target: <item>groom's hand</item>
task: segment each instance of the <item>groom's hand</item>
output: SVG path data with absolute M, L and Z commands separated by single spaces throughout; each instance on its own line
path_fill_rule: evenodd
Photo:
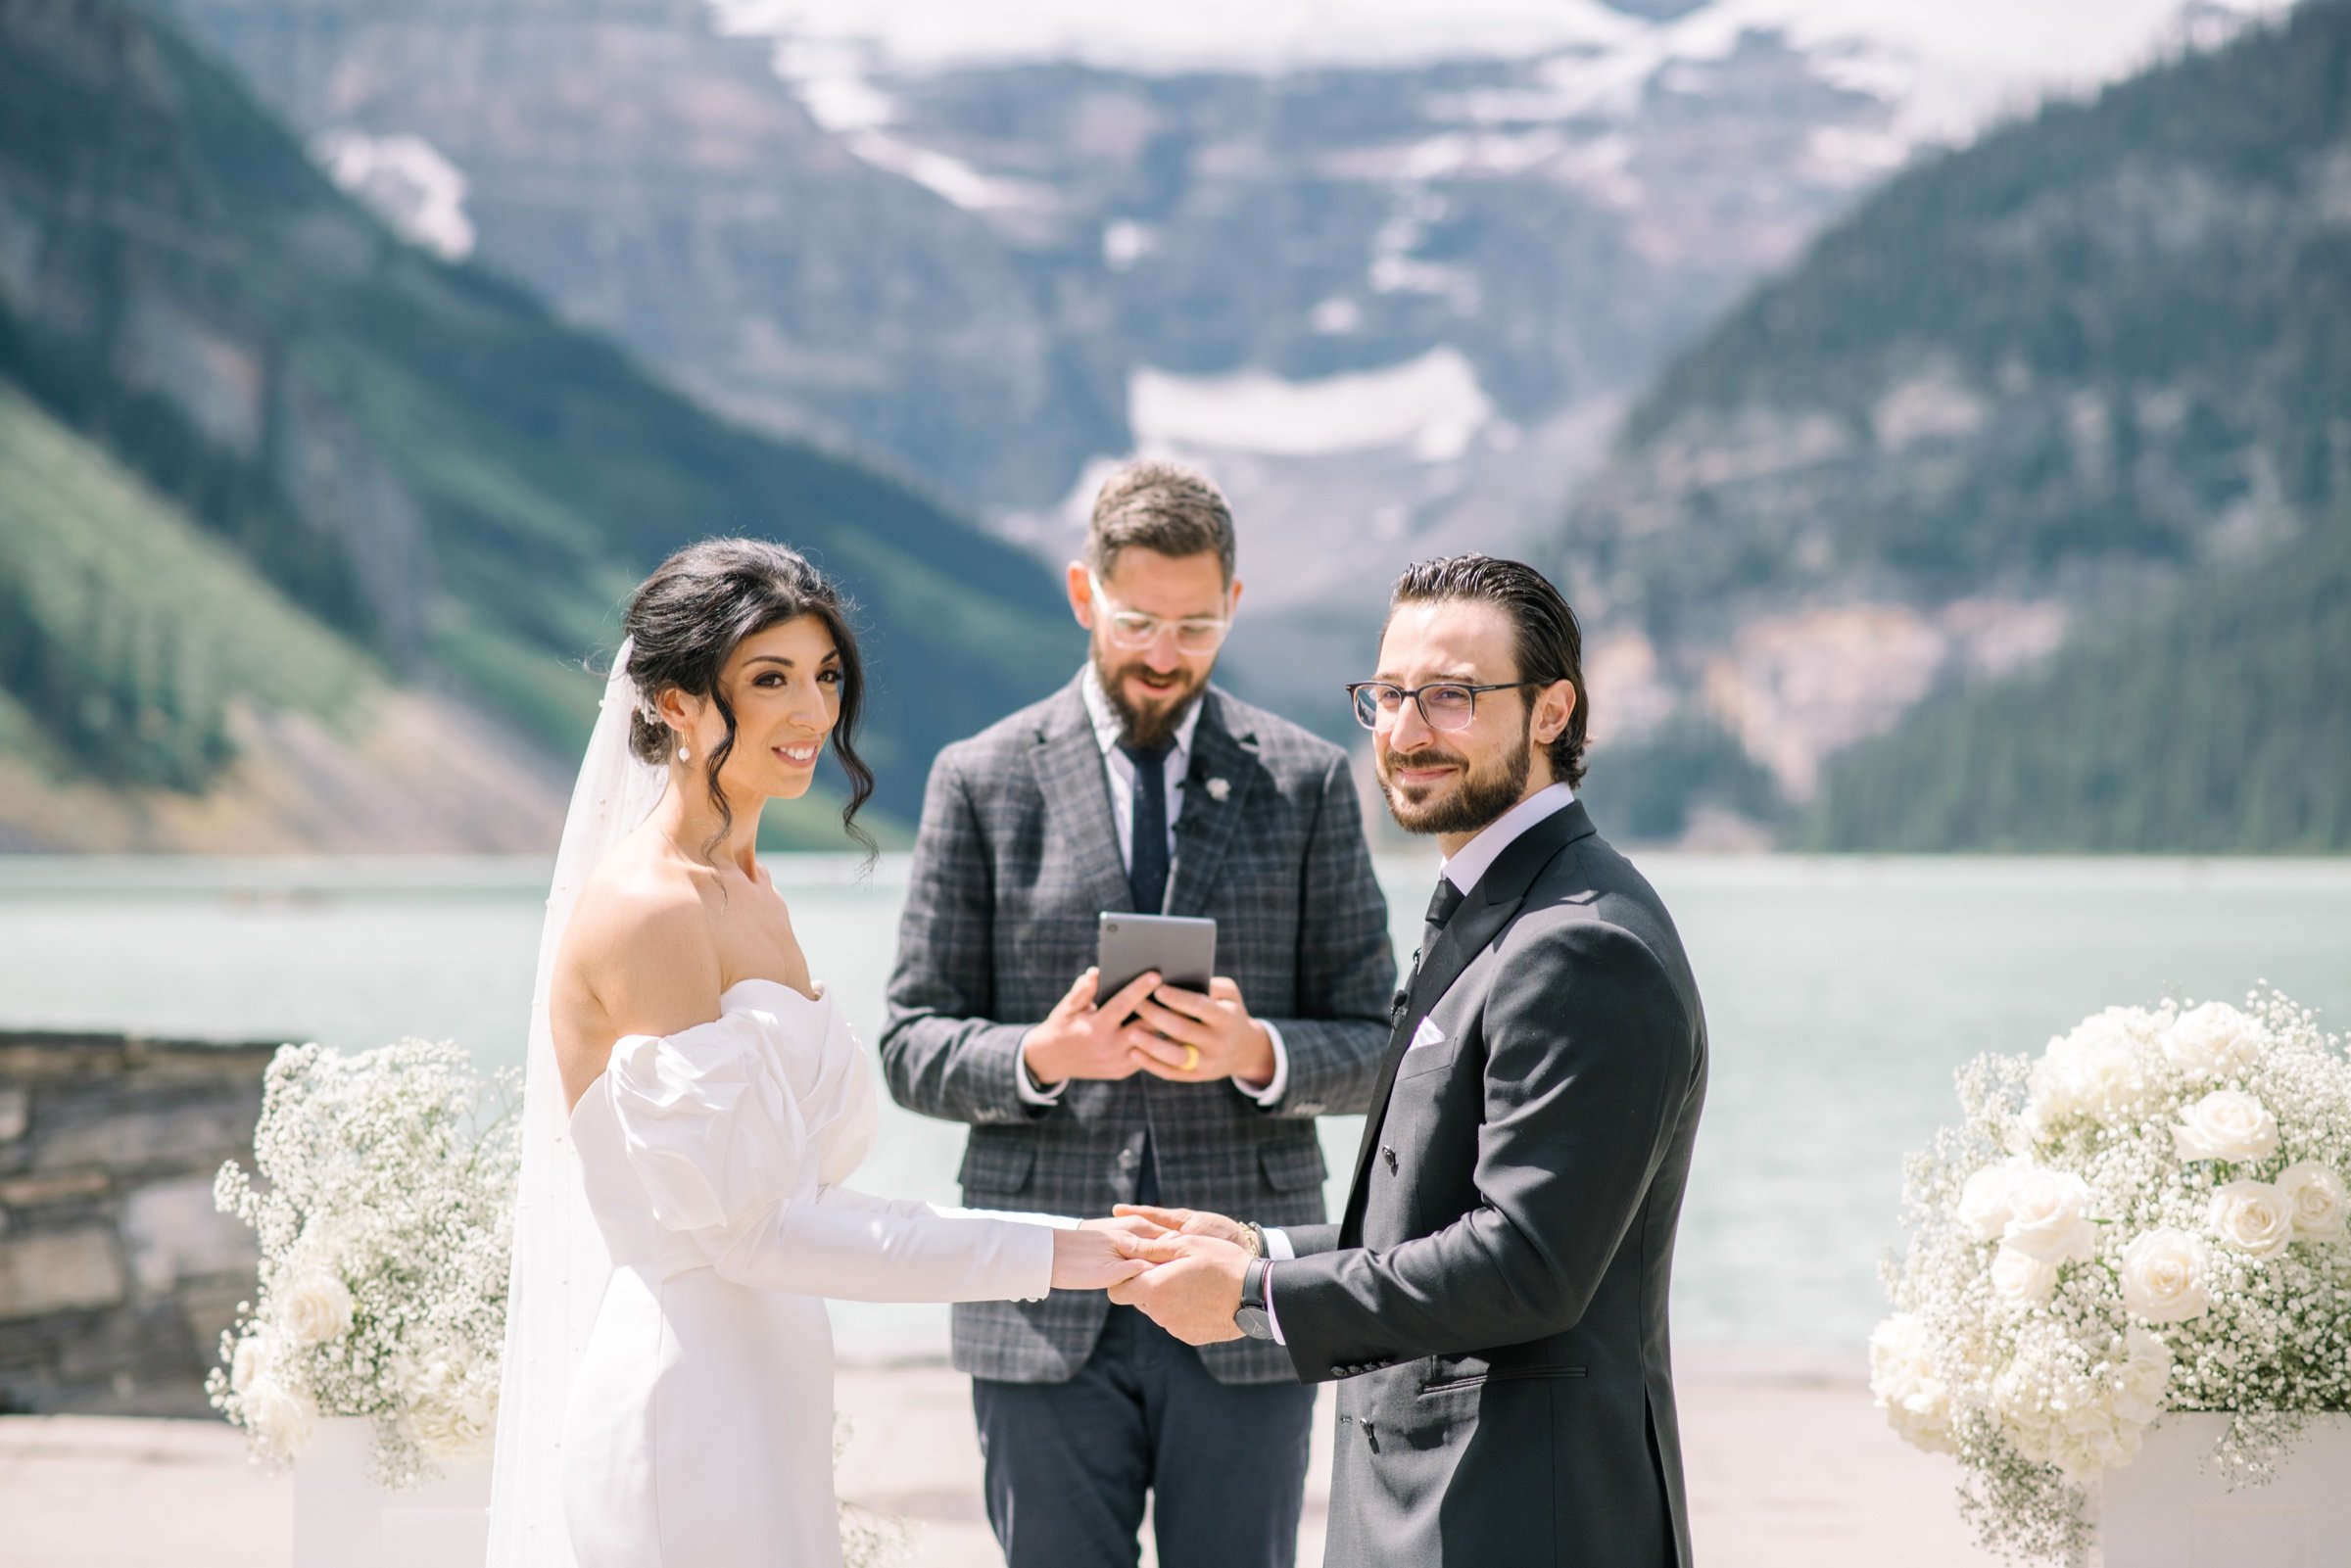
M 1269 1084 L 1277 1070 L 1273 1048 L 1266 1028 L 1250 1015 L 1236 982 L 1225 976 L 1215 976 L 1207 994 L 1170 985 L 1157 986 L 1140 1004 L 1126 1035 L 1135 1066 L 1167 1080 L 1205 1083 L 1230 1077 L 1252 1084 Z
M 1220 1213 L 1147 1206 L 1123 1204 L 1114 1206 L 1113 1214 L 1117 1219 L 1137 1221 L 1150 1228 L 1136 1230 L 1134 1234 L 1155 1235 L 1162 1232 L 1205 1236 L 1240 1247 L 1246 1247 L 1242 1223 Z
M 1099 970 L 1087 969 L 1046 1018 L 1023 1037 L 1022 1054 L 1028 1071 L 1041 1088 L 1069 1079 L 1125 1079 L 1137 1070 L 1127 1036 L 1128 1019 L 1161 978 L 1152 971 L 1138 976 L 1099 1007 L 1095 1006 Z
M 1204 1345 L 1242 1337 L 1233 1317 L 1239 1307 L 1248 1255 L 1242 1248 L 1202 1234 L 1123 1240 L 1122 1249 L 1128 1257 L 1153 1264 L 1147 1271 L 1110 1287 L 1112 1302 L 1138 1307 L 1170 1333 L 1191 1345 Z

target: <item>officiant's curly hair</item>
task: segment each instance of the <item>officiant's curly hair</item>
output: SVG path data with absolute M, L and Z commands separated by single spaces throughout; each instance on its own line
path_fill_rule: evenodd
M 1581 628 L 1568 602 L 1541 572 L 1521 562 L 1474 552 L 1420 561 L 1408 567 L 1393 587 L 1390 611 L 1407 602 L 1468 600 L 1496 604 L 1511 617 L 1519 678 L 1542 687 L 1563 680 L 1572 683 L 1576 699 L 1568 723 L 1545 750 L 1554 779 L 1575 786 L 1583 780 L 1590 699 L 1581 669 Z
M 851 787 L 840 818 L 848 834 L 872 855 L 879 847 L 855 818 L 874 791 L 874 775 L 855 747 L 855 735 L 866 683 L 851 617 L 854 607 L 835 583 L 794 549 L 768 541 L 721 537 L 687 546 L 664 560 L 635 592 L 623 621 L 632 642 L 627 672 L 646 705 L 633 715 L 629 744 L 636 757 L 650 764 L 663 765 L 676 739 L 649 708 L 654 695 L 671 687 L 715 705 L 727 725 L 727 737 L 706 757 L 703 776 L 722 825 L 707 849 L 715 850 L 732 827 L 732 812 L 717 782 L 738 738 L 736 714 L 719 686 L 720 673 L 744 639 L 806 614 L 823 621 L 840 654 L 840 688 L 837 721 L 828 740 Z

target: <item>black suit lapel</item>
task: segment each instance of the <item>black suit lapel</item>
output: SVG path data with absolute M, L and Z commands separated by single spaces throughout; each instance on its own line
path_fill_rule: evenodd
M 1076 871 L 1089 898 L 1099 910 L 1126 910 L 1131 901 L 1131 892 L 1111 806 L 1104 759 L 1080 692 L 1074 684 L 1063 692 L 1037 733 L 1036 769 L 1048 835 L 1062 836 L 1071 846 Z
M 1255 733 L 1234 736 L 1225 726 L 1223 705 L 1213 690 L 1203 695 L 1203 709 L 1194 733 L 1180 809 L 1175 825 L 1176 849 L 1166 909 L 1172 915 L 1196 916 L 1203 912 L 1236 826 L 1266 772 L 1257 754 Z
M 1506 848 L 1472 889 L 1422 960 L 1397 1018 L 1368 1107 L 1342 1226 L 1342 1243 L 1359 1232 L 1366 1176 L 1383 1125 L 1385 1111 L 1402 1059 L 1417 1026 L 1471 963 L 1515 916 L 1535 879 L 1567 845 L 1595 831 L 1580 801 L 1574 801 L 1527 831 Z

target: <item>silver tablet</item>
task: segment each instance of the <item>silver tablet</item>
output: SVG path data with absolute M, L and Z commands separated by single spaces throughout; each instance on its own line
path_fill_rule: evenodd
M 1097 999 L 1107 998 L 1144 973 L 1156 970 L 1166 983 L 1206 994 L 1215 971 L 1216 921 L 1210 919 L 1106 912 L 1099 917 Z

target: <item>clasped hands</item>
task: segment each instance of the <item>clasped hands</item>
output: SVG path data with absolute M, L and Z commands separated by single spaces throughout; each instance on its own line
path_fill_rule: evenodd
M 1074 1235 L 1094 1238 L 1075 1245 L 1096 1253 L 1104 1242 L 1119 1261 L 1104 1260 L 1085 1284 L 1063 1280 L 1058 1251 L 1054 1284 L 1063 1288 L 1098 1288 L 1106 1283 L 1111 1302 L 1137 1307 L 1174 1336 L 1195 1346 L 1242 1337 L 1233 1317 L 1240 1304 L 1243 1278 L 1250 1258 L 1239 1222 L 1218 1213 L 1120 1204 L 1110 1218 L 1085 1220 Z
M 1275 1070 L 1274 1049 L 1266 1028 L 1250 1016 L 1236 982 L 1225 976 L 1214 976 L 1206 994 L 1163 983 L 1157 972 L 1145 973 L 1097 1005 L 1098 969 L 1087 969 L 1043 1021 L 1023 1037 L 1022 1057 L 1032 1079 L 1045 1088 L 1068 1079 L 1117 1080 L 1142 1070 L 1176 1082 L 1209 1082 L 1232 1076 L 1257 1085 L 1271 1082 Z

